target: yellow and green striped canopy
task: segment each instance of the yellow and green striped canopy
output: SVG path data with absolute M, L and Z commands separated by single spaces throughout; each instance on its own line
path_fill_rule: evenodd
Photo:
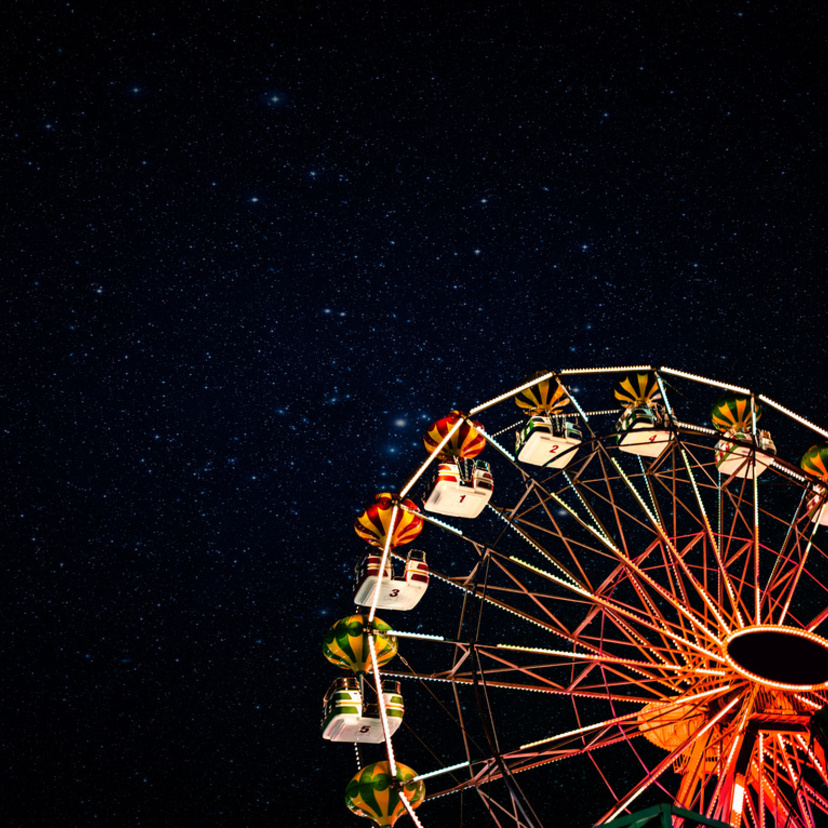
M 638 405 L 646 405 L 652 400 L 658 399 L 660 395 L 657 381 L 654 372 L 647 371 L 627 375 L 616 383 L 613 390 L 615 399 L 621 402 L 625 408 Z
M 546 415 L 554 413 L 562 409 L 570 402 L 566 391 L 556 378 L 552 377 L 544 380 L 520 392 L 515 398 L 515 403 L 526 414 L 530 416 L 537 415 Z
M 801 459 L 800 464 L 801 468 L 806 472 L 822 479 L 828 482 L 828 441 L 823 443 L 814 445 L 808 449 Z
M 372 819 L 377 826 L 393 826 L 398 819 L 407 812 L 400 796 L 404 796 L 414 810 L 418 808 L 425 798 L 425 787 L 422 781 L 410 782 L 399 787 L 394 786 L 395 778 L 391 775 L 389 763 L 385 760 L 363 767 L 350 781 L 346 789 L 345 796 L 346 805 L 355 814 Z M 406 765 L 396 762 L 397 773 L 396 781 L 404 783 L 417 775 L 415 771 Z
M 349 669 L 356 673 L 368 672 L 372 667 L 367 628 L 368 624 L 367 615 L 357 614 L 340 619 L 327 632 L 324 639 L 323 650 L 325 657 L 334 664 L 344 669 Z M 392 627 L 375 616 L 370 628 L 374 631 L 374 643 L 377 655 L 378 667 L 382 667 L 397 654 L 397 642 L 395 636 L 386 634 Z
M 721 431 L 752 431 L 751 404 L 751 397 L 734 392 L 728 392 L 720 397 L 715 404 L 711 412 L 711 419 L 714 426 Z M 754 400 L 754 406 L 757 422 L 761 416 L 762 410 L 761 406 Z
M 392 528 L 391 521 L 395 500 L 398 496 L 391 493 L 381 493 L 376 495 L 375 502 L 369 505 L 357 518 L 354 525 L 356 533 L 370 544 L 379 548 L 384 548 L 389 533 L 391 533 L 391 548 L 396 547 L 413 541 L 423 529 L 423 519 L 418 515 L 399 508 Z M 415 512 L 419 509 L 411 499 L 405 499 L 399 502 L 410 510 Z

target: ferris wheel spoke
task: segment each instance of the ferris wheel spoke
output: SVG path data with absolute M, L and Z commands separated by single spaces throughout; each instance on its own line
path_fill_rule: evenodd
M 553 555 L 541 544 L 535 540 L 525 528 L 517 524 L 513 519 L 507 522 L 509 528 L 518 535 L 532 548 L 537 552 L 542 555 L 545 560 L 550 563 L 575 585 L 586 588 L 590 587 L 587 579 L 583 582 L 574 576 L 565 565 L 558 558 Z M 496 552 L 495 548 L 486 546 L 486 551 L 490 554 Z M 542 527 L 530 525 L 539 530 Z
M 601 738 L 594 738 L 587 743 L 568 748 L 552 748 L 542 751 L 527 750 L 522 748 L 493 757 L 471 763 L 472 774 L 469 779 L 432 795 L 428 798 L 437 798 L 462 791 L 466 789 L 495 781 L 503 777 L 497 761 L 498 757 L 506 765 L 509 773 L 517 773 L 538 768 L 551 763 L 591 753 L 599 749 L 611 746 L 628 740 L 628 736 L 623 734 Z M 423 775 L 422 779 L 437 776 L 442 772 L 438 771 Z
M 619 548 L 607 542 L 607 548 L 611 550 L 633 584 L 640 597 L 646 594 L 643 584 L 670 605 L 678 614 L 682 615 L 693 625 L 694 629 L 706 639 L 712 637 L 709 625 L 694 615 L 686 602 L 675 601 L 675 596 L 642 569 L 635 561 L 624 555 Z M 688 580 L 694 587 L 696 592 L 706 599 L 706 603 L 710 608 L 712 604 L 703 587 L 691 574 L 673 545 L 668 540 L 667 545 L 671 552 L 671 560 L 679 562 L 679 567 Z M 644 601 L 648 613 L 652 614 L 653 606 L 649 598 Z M 728 628 L 717 612 L 717 618 L 724 632 Z M 603 583 L 611 584 L 617 581 L 617 576 L 611 576 Z M 591 599 L 599 603 L 603 600 L 593 592 Z M 512 556 L 513 561 L 525 566 L 531 566 Z M 548 576 L 541 570 L 535 568 L 541 575 Z M 713 640 L 718 643 L 718 639 L 714 636 Z M 559 582 L 558 578 L 550 577 Z
M 641 496 L 621 469 L 616 460 L 612 458 L 613 462 L 619 470 L 630 491 L 638 501 L 640 506 L 650 519 L 670 553 L 672 558 L 681 570 L 688 581 L 702 600 L 706 603 L 709 609 L 718 622 L 722 632 L 728 632 L 730 627 L 722 616 L 706 590 L 693 576 L 682 557 L 678 555 L 672 542 L 669 537 L 650 512 Z M 675 606 L 680 609 L 680 604 Z M 662 589 L 659 591 L 666 592 Z M 694 623 L 697 623 L 693 618 Z
M 597 530 L 585 523 L 580 524 L 590 533 L 589 539 L 575 538 L 562 533 L 557 522 L 551 529 L 522 517 L 516 519 L 512 525 L 513 530 L 538 551 L 548 560 L 552 559 L 558 566 L 558 559 L 547 550 L 545 545 L 552 541 L 566 542 L 566 546 L 571 556 L 576 557 L 578 551 L 583 556 L 590 555 L 603 556 L 607 557 L 613 548 L 611 542 L 608 538 L 597 533 Z M 584 577 L 583 582 L 587 586 L 590 580 Z M 598 539 L 600 545 L 589 542 Z M 537 533 L 537 537 L 533 537 L 532 532 Z M 544 543 L 539 543 L 542 536 Z
M 583 590 L 577 588 L 554 575 L 543 571 L 525 562 L 512 558 L 514 562 L 530 569 L 577 594 L 587 598 L 595 604 L 606 610 L 611 614 L 623 617 L 633 622 L 642 629 L 646 629 L 659 636 L 669 638 L 673 643 L 693 651 L 706 658 L 725 663 L 725 659 L 716 652 L 705 648 L 685 638 L 669 629 L 666 624 L 660 624 L 611 600 L 595 594 L 590 594 Z M 673 607 L 690 620 L 711 644 L 722 644 L 701 621 L 695 618 L 691 611 L 674 601 Z M 646 638 L 642 643 L 646 644 Z M 631 561 L 630 566 L 634 567 Z M 652 579 L 647 578 L 648 582 Z
M 579 672 L 565 682 L 545 676 L 543 671 L 550 671 L 564 667 L 570 672 L 577 664 L 567 660 L 562 660 L 556 663 L 545 662 L 532 664 L 519 664 L 478 646 L 478 653 L 485 655 L 497 666 L 490 666 L 487 673 L 492 676 L 501 676 L 520 673 L 538 682 L 558 690 L 567 695 L 573 695 L 576 688 L 580 696 L 590 695 L 594 698 L 608 698 L 612 693 L 611 688 L 618 688 L 619 692 L 630 684 L 632 677 L 636 675 L 639 688 L 643 690 L 651 690 L 653 699 L 662 697 L 670 690 L 667 681 L 664 677 L 642 675 L 643 671 L 635 673 L 628 673 L 609 665 L 605 666 L 617 680 L 611 682 L 605 679 L 592 684 L 585 683 L 585 678 L 601 661 L 584 663 Z M 627 701 L 633 697 L 620 695 L 617 698 Z M 661 685 L 668 686 L 657 689 Z
M 715 536 L 702 500 L 697 481 L 684 446 L 680 444 L 680 451 L 693 491 L 696 504 L 701 514 L 704 527 L 711 547 L 718 572 L 726 591 L 731 609 L 735 616 L 738 624 L 742 625 L 737 596 L 727 569 L 723 562 L 720 547 Z
M 732 581 L 739 586 L 737 593 L 738 600 L 737 605 L 738 618 L 747 618 L 749 623 L 758 623 L 756 616 L 759 607 L 753 608 L 749 605 L 752 596 L 758 604 L 758 592 L 759 586 L 756 580 L 751 574 L 752 569 L 755 575 L 754 554 L 754 545 L 752 540 L 746 540 L 737 547 L 731 560 L 731 567 Z
M 761 624 L 761 589 L 760 585 L 761 571 L 759 538 L 760 534 L 758 476 L 754 471 L 753 478 L 753 561 L 754 580 L 753 584 L 754 600 L 754 624 Z M 755 417 L 754 419 L 754 439 L 756 439 Z M 755 447 L 752 462 L 755 462 Z
M 544 745 L 551 749 L 559 742 L 563 745 L 574 739 L 584 740 L 589 733 L 608 733 L 611 727 L 618 727 L 627 735 L 636 735 L 643 734 L 648 730 L 641 727 L 641 709 L 629 713 L 617 716 L 577 728 L 573 730 L 543 738 L 523 745 L 521 749 L 527 749 Z M 661 722 L 661 718 L 670 715 L 674 710 L 689 708 L 691 714 L 697 705 L 708 702 L 722 695 L 730 689 L 726 687 L 713 689 L 688 696 L 680 700 L 658 706 L 653 709 L 653 714 L 646 719 L 647 724 L 653 721 Z M 594 746 L 594 741 L 589 741 L 589 745 Z M 623 731 L 624 726 L 629 731 Z
M 625 635 L 635 639 L 637 646 L 649 649 L 654 648 L 653 633 L 661 640 L 664 648 L 672 652 L 676 646 L 686 653 L 688 648 L 705 655 L 710 654 L 710 646 L 718 643 L 718 639 L 690 609 L 689 604 L 683 605 L 661 594 L 660 596 L 669 602 L 669 606 L 676 611 L 676 621 L 668 620 L 662 612 L 654 610 L 652 601 L 643 599 L 645 615 L 616 599 L 596 599 L 595 603 L 600 606 L 605 618 L 609 619 Z M 630 577 L 629 580 L 640 597 L 646 596 L 646 591 Z M 687 619 L 691 622 L 693 640 L 691 640 L 687 626 Z M 648 638 L 644 633 L 644 629 L 650 633 Z M 652 582 L 648 575 L 647 580 L 648 585 Z
M 630 681 L 633 675 L 640 676 L 643 681 L 668 683 L 671 687 L 692 677 L 702 675 L 708 676 L 717 672 L 683 663 L 672 663 L 647 661 L 610 655 L 607 651 L 580 638 L 578 644 L 586 649 L 592 647 L 591 651 L 581 653 L 515 645 L 501 644 L 496 645 L 498 649 L 520 651 L 529 653 L 559 657 L 562 664 L 574 666 L 579 665 L 592 666 L 602 664 L 616 668 L 629 667 L 633 670 L 624 676 Z
M 601 655 L 578 654 L 499 644 L 493 647 L 477 644 L 476 651 L 491 662 L 486 674 L 496 678 L 501 685 L 517 686 L 519 673 L 522 677 L 520 686 L 524 689 L 552 689 L 567 695 L 648 703 L 668 702 L 685 703 L 682 688 L 690 678 L 720 681 L 713 670 L 676 665 L 663 666 L 637 662 L 633 660 L 608 658 Z M 505 656 L 507 652 L 551 656 L 549 661 L 521 664 Z M 615 678 L 611 681 L 605 676 L 592 682 L 585 680 L 594 667 L 601 667 Z M 611 688 L 629 687 L 633 684 L 650 695 L 615 694 Z M 731 687 L 730 682 L 721 682 L 719 686 L 714 686 L 709 693 L 723 693 Z M 556 672 L 563 669 L 572 677 L 566 679 L 553 677 Z M 452 674 L 459 680 L 474 674 L 459 671 Z M 507 682 L 505 677 L 515 675 L 515 681 Z M 527 677 L 536 684 L 523 683 Z M 683 695 L 676 699 L 677 692 Z
M 612 620 L 614 624 L 625 637 L 625 643 L 634 647 L 656 666 L 660 664 L 669 664 L 680 656 L 686 657 L 688 649 L 695 650 L 697 659 L 699 655 L 724 663 L 724 659 L 709 650 L 683 637 L 667 628 L 667 622 L 658 624 L 618 603 L 595 596 L 587 596 Z M 606 642 L 600 639 L 594 644 L 586 637 L 571 633 L 555 618 L 556 625 L 547 623 L 505 602 L 493 597 L 491 593 L 498 592 L 499 588 L 493 587 L 483 599 L 487 603 L 509 612 L 572 642 L 590 649 L 601 646 Z M 656 645 L 652 638 L 648 639 L 635 632 L 635 624 L 658 635 L 663 645 Z M 512 562 L 536 572 L 541 570 L 515 558 Z M 653 655 L 661 652 L 665 647 L 670 659 L 661 654 L 660 662 L 653 661 Z M 529 594 L 537 601 L 542 601 L 537 592 Z M 555 577 L 550 575 L 557 582 L 566 584 Z
M 655 609 L 650 601 L 645 602 L 645 609 L 651 615 L 645 615 L 626 604 L 589 593 L 584 590 L 577 590 L 575 594 L 583 596 L 586 604 L 593 604 L 596 611 L 603 611 L 613 618 L 614 623 L 625 636 L 630 643 L 647 648 L 652 646 L 653 642 L 636 633 L 631 625 L 622 620 L 620 616 L 625 616 L 632 621 L 648 625 L 652 631 L 660 635 L 668 627 L 680 634 L 686 632 L 681 624 L 677 625 L 669 621 Z M 538 574 L 547 575 L 543 571 L 517 558 L 511 558 L 510 562 Z M 530 593 L 535 601 L 543 603 L 542 598 L 546 597 L 535 592 Z M 561 634 L 565 637 L 572 640 L 572 635 L 562 626 Z M 560 596 L 547 596 L 553 600 L 560 601 Z M 650 621 L 652 614 L 656 614 L 656 621 Z M 552 576 L 559 585 L 560 580 Z M 581 624 L 579 630 L 586 625 Z M 503 564 L 503 569 L 509 571 Z M 590 618 L 595 613 L 590 613 Z M 550 609 L 545 611 L 551 613 Z
M 639 612 L 643 612 L 656 623 L 659 627 L 671 626 L 685 636 L 688 631 L 686 624 L 682 623 L 684 619 L 682 615 L 678 616 L 679 621 L 678 625 L 672 625 L 661 610 L 650 596 L 638 578 L 631 576 L 628 580 L 641 604 Z
M 683 580 L 670 560 L 667 550 L 655 540 L 651 546 L 653 552 L 657 549 L 660 560 L 660 571 L 664 573 L 667 590 L 671 593 L 686 606 L 690 604 L 690 598 Z M 687 623 L 686 619 L 682 615 L 677 615 L 678 624 L 684 636 L 693 638 L 697 644 L 700 643 L 699 632 Z M 691 540 L 689 544 L 682 550 L 682 554 L 686 555 L 689 549 L 695 546 L 695 540 Z M 648 549 L 645 554 L 649 554 L 652 550 Z
M 452 725 L 462 732 L 468 758 L 471 758 L 470 747 L 476 748 L 479 752 L 483 752 L 482 747 L 469 734 L 465 725 L 462 706 L 458 697 L 456 685 L 452 685 L 457 713 L 456 718 L 434 692 L 426 681 L 420 680 L 420 684 L 426 692 L 431 696 L 435 703 Z M 404 657 L 400 656 L 400 660 L 404 663 L 412 675 L 414 674 L 412 667 Z M 441 761 L 430 748 L 426 748 L 433 758 Z M 403 724 L 410 732 L 414 732 L 404 720 Z M 421 743 L 425 744 L 418 734 L 413 734 Z M 452 766 L 449 771 L 457 768 Z M 445 768 L 445 763 L 441 763 Z
M 549 501 L 554 499 L 560 506 L 563 502 L 559 495 L 555 495 L 545 490 L 541 484 L 535 483 L 535 493 L 549 523 L 552 528 L 551 534 L 564 545 L 570 559 L 580 574 L 580 583 L 590 586 L 590 582 L 579 557 L 575 552 L 571 543 L 552 513 L 549 507 Z M 549 532 L 547 528 L 538 524 L 532 524 L 521 515 L 520 519 L 526 526 L 542 533 Z M 574 512 L 569 513 L 587 529 L 587 523 Z M 550 557 L 549 551 L 544 549 L 544 554 Z M 601 532 L 601 528 L 596 524 L 594 528 Z M 565 511 L 569 512 L 568 507 L 562 506 Z M 567 478 L 565 471 L 562 475 Z
M 784 601 L 784 597 L 774 598 L 774 594 L 781 595 L 784 591 L 785 584 L 790 580 L 790 569 L 798 566 L 794 559 L 798 552 L 799 561 L 803 557 L 799 551 L 801 547 L 802 523 L 806 516 L 803 511 L 803 505 L 805 501 L 806 492 L 804 489 L 793 517 L 787 523 L 786 534 L 776 556 L 764 590 L 764 599 L 767 606 L 767 617 L 771 618 L 774 609 Z
M 722 484 L 720 491 L 725 495 L 725 500 L 730 506 L 733 511 L 729 530 L 723 533 L 726 548 L 722 554 L 726 561 L 729 556 L 728 548 L 731 540 L 751 536 L 754 530 L 753 517 L 753 507 L 746 497 L 748 478 L 743 478 L 739 487 L 738 492 L 734 492 L 728 485 Z
M 492 554 L 491 559 L 495 564 L 516 586 L 520 594 L 527 598 L 553 623 L 559 628 L 561 636 L 568 637 L 567 627 L 547 605 L 544 599 L 548 598 L 553 601 L 553 596 L 540 595 L 535 591 L 528 588 L 504 562 L 499 554 Z
M 517 821 L 516 815 L 500 803 L 493 797 L 481 788 L 477 788 L 477 792 L 483 802 L 495 824 L 498 828 L 502 828 L 502 824 L 497 816 L 508 816 L 512 822 L 516 827 L 520 825 Z M 499 815 L 495 810 L 500 811 Z
M 698 507 L 700 513 L 696 514 L 682 502 L 682 509 L 691 519 L 701 522 L 708 531 L 709 539 L 714 542 L 713 530 L 708 514 L 708 510 L 705 506 L 702 491 L 709 492 L 718 492 L 718 484 L 711 474 L 707 466 L 699 457 L 696 451 L 698 447 L 679 436 L 676 441 L 676 447 L 687 475 L 687 480 L 693 493 L 693 501 Z M 656 476 L 659 482 L 669 493 L 671 486 L 684 482 L 677 474 Z
M 626 549 L 625 532 L 624 527 L 625 523 L 648 532 L 653 532 L 650 524 L 621 504 L 615 496 L 611 488 L 603 490 L 612 480 L 611 476 L 603 480 L 599 479 L 594 481 L 574 478 L 571 482 L 571 489 L 590 514 L 596 528 L 610 544 L 615 544 L 612 540 L 612 533 L 605 523 L 609 522 L 598 517 L 598 508 L 609 509 L 613 520 L 613 525 L 622 546 Z M 597 454 L 597 460 L 604 468 L 607 460 L 603 455 L 606 450 L 602 448 Z
M 500 675 L 518 672 L 530 677 L 540 682 L 567 692 L 573 689 L 580 681 L 584 674 L 593 668 L 599 661 L 585 664 L 583 673 L 566 684 L 549 678 L 541 673 L 542 670 L 551 670 L 562 667 L 573 667 L 579 662 L 563 658 L 556 663 L 545 662 L 536 664 L 520 665 L 485 647 L 478 645 L 476 649 L 478 653 L 485 655 L 499 666 L 489 668 L 490 675 Z M 632 675 L 613 669 L 613 673 L 618 675 L 619 679 L 615 684 L 619 687 L 628 686 Z M 642 676 L 640 682 L 641 687 L 647 686 L 647 682 L 664 682 L 662 677 L 646 677 Z M 611 686 L 602 682 L 594 691 L 597 695 L 602 692 L 601 688 Z M 502 645 L 498 645 L 496 650 L 508 649 Z M 585 687 L 581 686 L 582 692 Z
M 656 468 L 652 467 L 649 469 L 645 468 L 644 460 L 640 455 L 638 459 L 641 472 L 641 477 L 644 482 L 652 509 L 652 512 L 660 526 L 664 527 L 664 519 L 662 511 L 656 499 L 652 484 L 652 476 L 656 473 Z M 660 464 L 661 458 L 655 462 Z M 668 453 L 673 452 L 671 447 Z M 654 462 L 653 466 L 657 465 Z
M 413 807 L 409 802 L 406 796 L 400 796 L 399 800 L 403 805 L 408 814 L 411 818 L 415 825 L 419 828 L 425 828 L 415 812 Z
M 828 605 L 823 610 L 814 617 L 804 628 L 809 632 L 813 632 L 828 616 Z
M 619 618 L 615 613 L 605 612 L 604 619 L 612 624 L 624 638 L 615 640 L 603 627 L 599 636 L 593 636 L 581 632 L 578 641 L 584 647 L 593 642 L 602 653 L 614 645 L 626 649 L 630 648 L 637 654 L 646 659 L 653 670 L 672 670 L 675 666 L 680 669 L 695 670 L 695 666 L 691 667 L 688 650 L 681 646 L 681 642 L 690 640 L 681 638 L 677 639 L 665 637 L 663 626 L 659 631 L 660 643 L 644 636 L 623 618 Z
M 597 540 L 602 546 L 596 546 L 583 540 L 571 538 L 571 533 L 563 532 L 559 523 L 550 513 L 543 499 L 539 505 L 543 508 L 544 516 L 550 520 L 551 527 L 547 527 L 528 518 L 537 508 L 537 504 L 514 515 L 511 522 L 512 527 L 526 538 L 530 538 L 530 543 L 534 543 L 527 532 L 534 531 L 544 535 L 548 535 L 564 543 L 571 557 L 576 558 L 574 547 L 578 547 L 583 552 L 588 550 L 601 555 L 601 547 L 612 550 L 614 546 L 608 534 L 598 521 L 588 521 L 572 506 L 565 501 L 559 494 L 541 489 L 547 496 L 547 500 L 552 500 L 582 528 L 588 532 L 591 539 Z M 545 550 L 545 557 L 550 554 Z
M 652 496 L 650 485 L 650 475 L 641 462 L 639 471 L 629 473 L 625 472 L 617 457 L 609 452 L 602 444 L 598 459 L 602 469 L 602 478 L 590 487 L 591 492 L 612 509 L 616 531 L 626 552 L 625 523 L 629 525 L 629 529 L 638 528 L 656 535 L 663 529 L 660 514 L 654 512 L 646 505 L 642 511 L 643 517 L 633 510 L 633 506 L 624 506 L 620 500 L 621 491 L 616 492 L 613 486 L 618 481 L 625 483 L 634 497 L 634 502 L 639 510 L 644 502 L 635 489 L 632 480 L 642 480 Z
M 630 557 L 623 552 L 605 536 L 598 536 L 604 545 L 626 568 L 631 570 L 652 589 L 672 603 L 675 609 L 686 616 L 697 629 L 703 629 L 708 636 L 709 634 L 708 626 L 691 617 L 683 605 L 672 600 L 673 596 L 664 588 L 647 575 L 633 563 Z M 689 572 L 686 566 L 684 566 L 671 542 L 659 525 L 649 527 L 654 529 L 659 535 L 661 541 L 665 543 L 690 584 L 694 587 L 694 591 L 704 599 L 708 607 L 716 616 L 723 630 L 727 630 L 727 626 L 703 588 Z
M 610 811 L 597 821 L 596 826 L 613 819 L 622 812 L 662 774 L 689 746 L 702 737 L 740 701 L 738 696 L 721 709 L 719 713 L 681 743 L 664 759 Z
M 622 546 L 626 549 L 626 542 L 624 534 L 624 521 L 645 529 L 649 527 L 633 513 L 619 504 L 613 494 L 610 482 L 606 477 L 606 467 L 607 459 L 604 455 L 606 450 L 602 446 L 595 456 L 594 462 L 599 464 L 605 477 L 594 480 L 575 477 L 570 481 L 568 475 L 564 475 L 570 484 L 570 488 L 589 515 L 594 527 L 610 544 L 614 545 L 613 532 L 608 525 L 611 516 L 613 529 Z M 602 519 L 598 513 L 598 509 L 609 509 L 609 517 Z
M 523 493 L 517 501 L 514 506 L 508 509 L 504 508 L 498 511 L 505 519 L 508 514 L 507 521 L 514 520 L 516 516 L 526 511 L 530 511 L 536 507 L 535 504 L 528 506 L 525 505 L 527 500 L 532 503 L 530 496 L 534 493 L 537 495 L 537 490 L 545 491 L 537 479 L 529 475 L 522 469 L 518 466 L 522 474 Z
M 498 592 L 497 588 L 488 591 L 485 595 L 481 592 L 466 584 L 458 583 L 457 579 L 431 571 L 430 577 L 446 582 L 463 591 L 467 597 L 473 597 L 480 601 L 504 611 L 533 625 L 554 633 L 565 632 L 565 627 L 559 627 L 538 618 L 523 610 L 491 596 L 490 591 Z
M 800 577 L 807 561 L 819 524 L 814 522 L 811 532 L 804 549 L 800 556 L 800 560 L 796 568 L 790 581 L 790 587 L 787 592 L 778 623 L 779 625 L 783 624 L 795 592 L 799 582 Z
M 552 683 L 546 682 L 536 684 L 517 681 L 500 681 L 487 679 L 486 683 L 489 688 L 503 689 L 522 692 L 542 693 L 577 699 L 587 699 L 607 701 L 625 702 L 642 705 L 653 701 L 653 696 L 641 696 L 630 694 L 615 694 L 604 692 L 597 692 L 593 690 L 585 691 L 552 686 Z M 460 673 L 453 675 L 446 673 L 431 673 L 392 671 L 383 671 L 383 675 L 390 678 L 411 679 L 427 682 L 446 683 L 460 685 L 472 685 L 476 682 L 473 673 Z

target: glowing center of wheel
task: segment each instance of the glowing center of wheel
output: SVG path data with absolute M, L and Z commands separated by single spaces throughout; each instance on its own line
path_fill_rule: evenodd
M 828 685 L 828 641 L 812 633 L 798 628 L 766 626 L 742 628 L 731 635 L 726 642 L 726 657 L 730 665 L 740 674 L 761 684 L 788 689 L 805 690 Z

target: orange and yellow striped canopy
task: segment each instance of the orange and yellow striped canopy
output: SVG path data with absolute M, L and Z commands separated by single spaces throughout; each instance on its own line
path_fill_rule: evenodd
M 480 422 L 464 420 L 440 452 L 440 457 L 459 457 L 469 459 L 476 457 L 485 447 L 485 438 L 481 432 L 485 432 L 485 428 Z M 456 410 L 451 412 L 448 416 L 438 420 L 430 426 L 424 438 L 425 447 L 429 453 L 433 453 L 458 421 L 464 417 L 463 413 Z
M 658 399 L 660 396 L 658 384 L 654 373 L 650 371 L 628 374 L 616 383 L 613 390 L 615 399 L 621 402 L 625 408 L 640 405 L 647 405 L 650 401 Z
M 515 398 L 516 405 L 526 414 L 530 416 L 537 415 L 547 415 L 552 414 L 564 408 L 569 402 L 567 392 L 557 379 L 553 377 L 544 380 L 520 392 Z
M 370 544 L 383 549 L 390 532 L 392 548 L 411 542 L 419 535 L 423 527 L 423 518 L 399 507 L 392 527 L 391 522 L 395 503 L 400 503 L 413 512 L 419 511 L 415 503 L 409 499 L 400 500 L 398 495 L 391 493 L 381 493 L 376 495 L 375 502 L 370 504 L 357 518 L 354 525 L 356 533 Z

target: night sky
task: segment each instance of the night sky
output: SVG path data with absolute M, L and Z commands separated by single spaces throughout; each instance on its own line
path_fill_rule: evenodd
M 321 696 L 339 672 L 320 653 L 324 630 L 352 610 L 349 573 L 364 545 L 352 531 L 354 515 L 375 492 L 399 488 L 423 456 L 421 434 L 430 421 L 514 386 L 535 370 L 639 363 L 664 364 L 748 386 L 825 425 L 828 421 L 825 336 L 826 10 L 819 2 L 559 2 L 425 3 L 259 2 L 9 2 L 4 12 L 2 343 L 5 496 L 3 515 L 3 824 L 11 826 L 174 826 L 367 825 L 345 810 L 341 797 L 355 766 L 352 748 L 323 742 L 318 731 Z M 590 767 L 542 769 L 535 805 L 551 826 L 562 802 L 606 795 Z M 456 810 L 436 804 L 418 812 L 427 828 L 460 823 Z M 609 806 L 572 810 L 585 828 Z

